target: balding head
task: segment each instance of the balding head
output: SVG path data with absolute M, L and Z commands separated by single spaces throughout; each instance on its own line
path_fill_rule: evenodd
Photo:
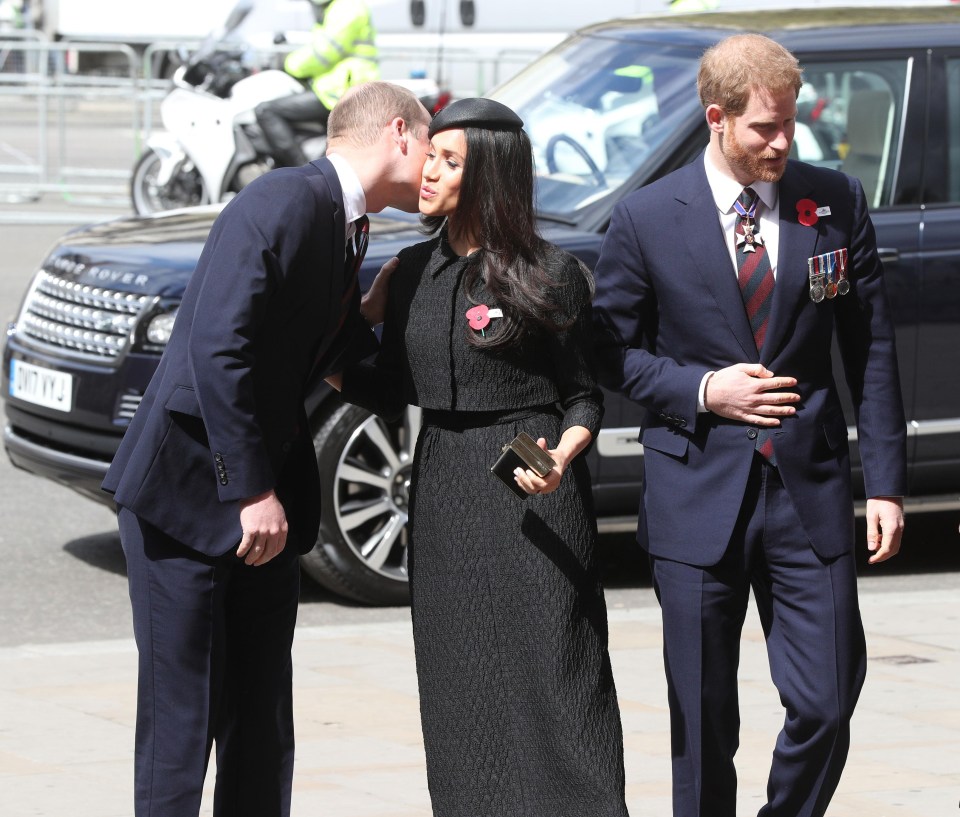
M 345 143 L 357 148 L 373 146 L 380 139 L 384 126 L 398 118 L 402 119 L 410 130 L 416 135 L 429 126 L 430 115 L 412 91 L 396 84 L 379 81 L 373 81 L 354 86 L 346 92 L 331 112 L 327 125 L 328 141 L 331 149 L 336 149 L 338 143 Z

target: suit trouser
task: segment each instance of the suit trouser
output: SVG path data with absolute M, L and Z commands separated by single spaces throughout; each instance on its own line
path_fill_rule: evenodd
M 265 566 L 248 567 L 232 551 L 217 559 L 204 556 L 149 526 L 123 507 L 118 516 L 127 569 L 139 663 L 135 764 L 135 814 L 139 817 L 188 817 L 199 814 L 203 784 L 212 745 L 216 743 L 216 778 L 213 813 L 219 817 L 286 817 L 290 811 L 294 746 L 292 706 L 292 645 L 299 591 L 299 564 L 295 550 L 289 547 Z
M 855 561 L 852 552 L 831 560 L 820 559 L 810 545 L 777 470 L 756 457 L 735 532 L 724 558 L 716 566 L 698 567 L 656 558 L 652 560 L 654 584 L 662 608 L 665 662 L 671 717 L 674 817 L 736 817 L 736 781 L 734 762 L 740 728 L 737 680 L 741 632 L 752 584 L 765 637 L 771 673 L 786 712 L 784 726 L 777 739 L 767 786 L 767 803 L 758 813 L 763 817 L 822 817 L 837 786 L 849 747 L 849 724 L 866 672 L 866 648 L 857 598 Z

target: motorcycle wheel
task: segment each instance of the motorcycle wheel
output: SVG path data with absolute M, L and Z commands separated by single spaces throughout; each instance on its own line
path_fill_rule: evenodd
M 209 194 L 197 169 L 191 162 L 185 163 L 165 187 L 158 186 L 157 179 L 161 164 L 161 157 L 152 150 L 146 150 L 135 165 L 131 180 L 131 201 L 135 212 L 139 215 L 146 215 L 164 210 L 195 206 L 209 203 Z
M 337 403 L 316 420 L 313 436 L 321 480 L 321 527 L 315 547 L 301 558 L 301 565 L 308 575 L 329 590 L 358 602 L 374 605 L 404 605 L 410 603 L 407 577 L 408 511 L 409 489 L 414 449 L 420 426 L 420 409 L 408 406 L 403 420 L 395 424 L 389 424 L 359 407 Z

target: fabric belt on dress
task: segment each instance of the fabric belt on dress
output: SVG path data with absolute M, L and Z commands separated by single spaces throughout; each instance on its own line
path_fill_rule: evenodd
M 506 410 L 478 411 L 465 411 L 430 409 L 423 409 L 422 418 L 423 424 L 450 430 L 463 430 L 504 424 L 525 419 L 529 417 L 548 415 L 561 416 L 558 407 L 554 404 L 550 404 Z

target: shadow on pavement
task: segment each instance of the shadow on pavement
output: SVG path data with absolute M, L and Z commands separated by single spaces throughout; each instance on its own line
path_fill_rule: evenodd
M 857 521 L 857 561 L 860 575 L 907 575 L 929 573 L 960 572 L 960 512 L 949 512 L 909 515 L 901 551 L 897 557 L 879 565 L 868 565 L 869 554 L 866 549 L 866 522 L 860 517 Z M 598 555 L 603 583 L 607 588 L 651 587 L 651 575 L 646 555 L 636 542 L 634 533 L 600 535 L 598 542 Z M 64 545 L 64 550 L 76 558 L 94 567 L 122 576 L 127 575 L 118 533 L 103 533 L 74 540 Z M 301 589 L 301 603 L 334 602 L 344 607 L 362 608 L 369 606 L 345 599 L 326 589 L 304 574 Z
M 126 564 L 118 533 L 112 532 L 88 536 L 73 540 L 64 544 L 64 550 L 72 556 L 93 567 L 121 576 L 126 576 Z
M 958 530 L 960 511 L 908 514 L 900 553 L 894 558 L 877 565 L 868 565 L 869 553 L 866 548 L 866 520 L 857 518 L 856 531 L 858 572 L 861 576 L 908 575 L 931 573 L 960 572 L 960 534 Z M 610 588 L 651 587 L 651 575 L 646 555 L 636 542 L 633 532 L 602 535 L 597 543 L 604 585 Z
M 860 575 L 864 575 L 864 569 L 869 569 L 870 575 L 891 574 L 912 574 L 954 572 L 960 571 L 960 534 L 957 529 L 960 522 L 960 510 L 934 513 L 915 513 L 907 515 L 904 535 L 899 554 L 886 562 L 875 565 L 867 565 L 869 554 L 866 549 L 866 523 L 864 519 L 857 519 L 858 563 Z

